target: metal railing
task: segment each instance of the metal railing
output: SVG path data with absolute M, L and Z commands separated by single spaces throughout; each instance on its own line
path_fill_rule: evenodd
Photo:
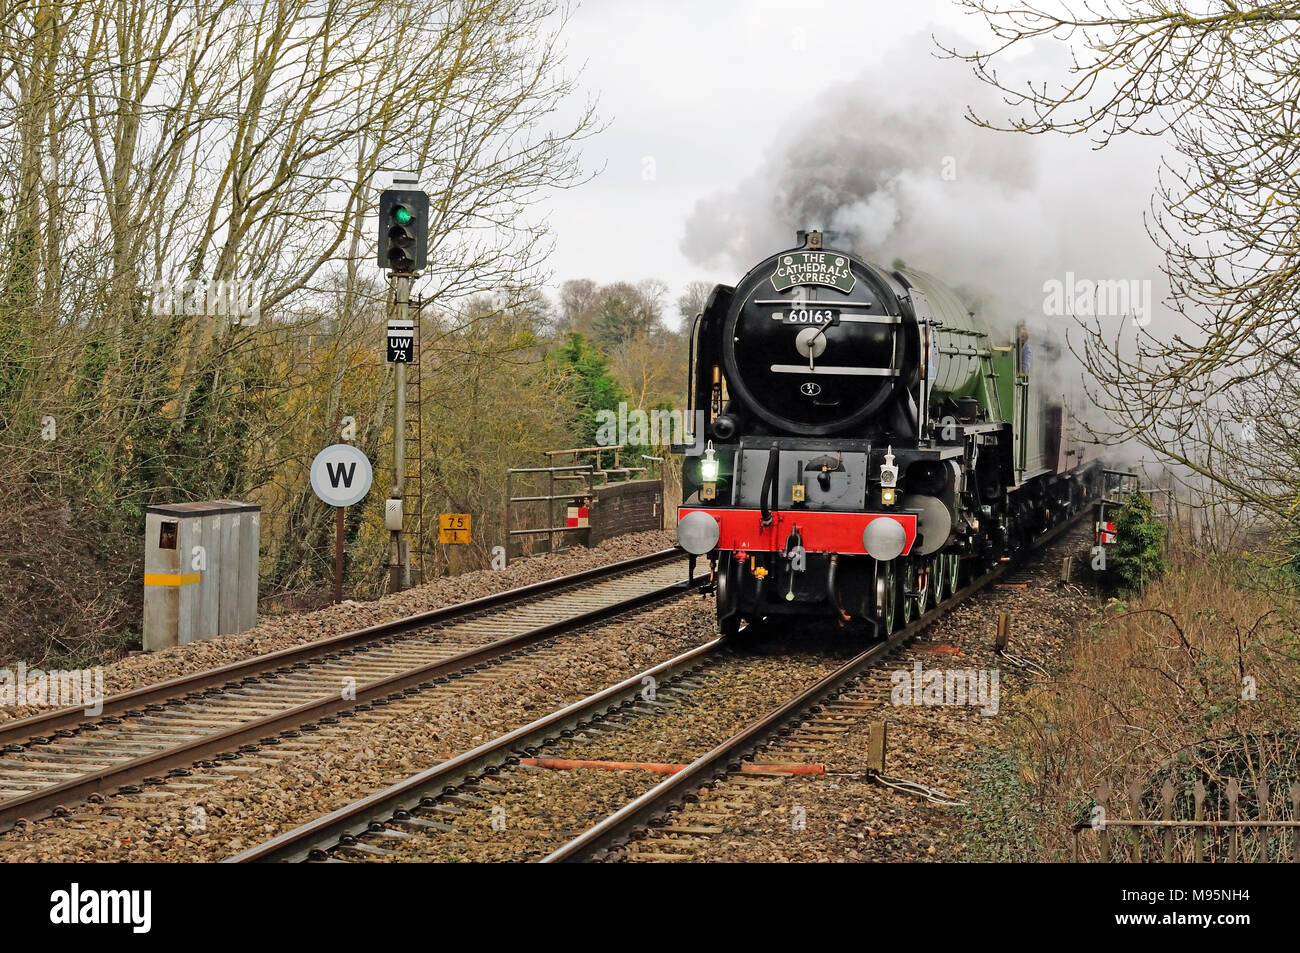
M 546 552 L 555 552 L 556 534 L 585 531 L 585 527 L 556 526 L 555 502 L 562 499 L 568 503 L 574 500 L 591 499 L 593 466 L 589 464 L 568 465 L 527 468 L 511 468 L 507 470 L 505 520 L 508 542 L 507 559 L 522 554 L 524 539 L 546 536 Z M 535 508 L 537 503 L 544 503 L 544 525 L 517 527 L 524 513 Z M 515 496 L 516 482 L 521 477 L 528 477 L 533 485 L 533 492 Z M 557 483 L 561 485 L 576 482 L 579 487 L 557 494 Z M 536 484 L 544 474 L 546 492 L 542 494 Z
M 1140 475 L 1134 472 L 1120 471 L 1103 469 L 1103 484 L 1101 497 L 1103 501 L 1121 505 L 1129 496 L 1139 492 L 1140 486 Z
M 1241 818 L 1241 781 L 1232 778 L 1225 786 L 1226 804 L 1214 803 L 1215 812 L 1228 815 L 1224 817 L 1207 817 L 1207 791 L 1198 779 L 1192 788 L 1193 819 L 1175 818 L 1176 806 L 1186 809 L 1186 797 L 1177 798 L 1174 783 L 1167 780 L 1159 792 L 1159 805 L 1148 806 L 1142 786 L 1130 787 L 1125 798 L 1128 818 L 1112 817 L 1112 791 L 1106 784 L 1098 789 L 1091 819 L 1074 827 L 1073 860 L 1081 861 L 1080 837 L 1091 834 L 1097 837 L 1097 859 L 1101 862 L 1283 862 L 1300 863 L 1300 783 L 1289 786 L 1290 818 L 1274 818 L 1270 784 L 1262 782 L 1255 787 L 1254 818 Z M 1153 806 L 1159 810 L 1159 818 L 1147 817 Z
M 603 483 L 611 482 L 611 477 L 629 481 L 634 475 L 648 472 L 646 467 L 629 467 L 621 465 L 621 456 L 625 446 L 619 445 L 588 447 L 547 451 L 543 454 L 554 464 L 555 459 L 562 457 L 572 457 L 575 464 L 580 456 L 591 455 L 595 457 L 591 472 L 593 477 L 598 478 Z M 612 467 L 602 466 L 607 453 L 612 455 Z
M 1150 486 L 1142 487 L 1139 473 L 1105 469 L 1103 473 L 1103 486 L 1100 503 L 1104 505 L 1119 506 L 1124 504 L 1132 494 L 1146 495 L 1154 505 L 1156 496 L 1164 495 L 1165 500 L 1165 509 L 1163 513 L 1157 510 L 1155 515 L 1168 521 L 1170 514 L 1174 491 L 1170 487 Z
M 505 518 L 508 542 L 507 558 L 523 554 L 524 540 L 545 537 L 546 552 L 556 551 L 556 537 L 573 533 L 586 534 L 589 526 L 557 525 L 556 503 L 562 501 L 567 505 L 589 505 L 600 487 L 630 480 L 649 471 L 645 466 L 625 466 L 622 461 L 624 444 L 544 451 L 549 466 L 513 468 L 507 469 Z M 515 492 L 522 478 L 530 483 L 530 490 L 518 496 Z M 593 462 L 578 462 L 581 457 L 593 457 Z M 538 519 L 544 525 L 527 525 Z

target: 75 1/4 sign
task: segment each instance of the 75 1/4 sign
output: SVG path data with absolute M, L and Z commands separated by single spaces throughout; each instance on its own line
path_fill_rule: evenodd
M 472 518 L 470 514 L 439 514 L 439 544 L 468 544 L 471 540 Z

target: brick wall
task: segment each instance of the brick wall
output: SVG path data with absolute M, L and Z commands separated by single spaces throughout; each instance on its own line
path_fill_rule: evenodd
M 596 489 L 590 515 L 590 545 L 624 534 L 663 529 L 663 482 L 656 480 L 636 480 L 608 485 Z

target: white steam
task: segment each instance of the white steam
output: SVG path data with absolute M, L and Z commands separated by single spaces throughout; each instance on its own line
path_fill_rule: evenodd
M 1176 319 L 1161 304 L 1167 293 L 1158 251 L 1143 228 L 1161 148 L 1157 141 L 1119 142 L 1098 153 L 1086 141 L 998 132 L 979 127 L 965 118 L 967 108 L 996 120 L 1008 111 L 996 92 L 974 79 L 966 65 L 937 57 L 929 34 L 915 36 L 892 55 L 877 60 L 859 79 L 817 97 L 798 113 L 773 127 L 772 144 L 755 172 L 728 190 L 699 200 L 687 222 L 681 249 L 689 259 L 718 273 L 718 280 L 730 284 L 763 259 L 795 244 L 795 230 L 816 228 L 840 234 L 828 243 L 888 267 L 898 260 L 934 275 L 974 302 L 984 323 L 1008 335 L 1022 321 L 1030 327 L 1040 378 L 1049 379 L 1079 407 L 1081 370 L 1064 346 L 1065 332 L 1075 321 L 1046 307 L 1046 283 L 1064 283 L 1068 273 L 1095 281 L 1148 282 L 1155 311 L 1144 328 L 1162 338 L 1173 332 Z M 1026 76 L 1060 75 L 1061 63 L 1044 57 L 1019 63 Z M 1129 340 L 1136 334 L 1129 317 L 1117 314 L 1096 318 Z

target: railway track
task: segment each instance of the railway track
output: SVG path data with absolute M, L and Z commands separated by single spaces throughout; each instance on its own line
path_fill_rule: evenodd
M 704 671 L 728 651 L 720 640 L 714 640 L 451 759 L 229 858 L 230 862 L 273 861 L 359 861 L 404 859 L 402 852 L 409 842 L 435 838 L 456 830 L 455 819 L 470 807 L 484 808 L 507 792 L 498 779 L 545 750 L 591 738 L 646 707 L 646 684 L 671 690 L 700 680 Z M 668 814 L 718 778 L 743 771 L 747 759 L 781 733 L 813 715 L 833 697 L 852 688 L 861 675 L 892 656 L 941 617 L 1002 577 L 1008 568 L 1000 565 L 886 639 L 865 649 L 727 737 L 539 859 L 549 863 L 597 858 L 649 825 L 662 823 Z M 1072 527 L 1087 509 L 1037 541 L 1040 548 Z
M 679 551 L 670 549 L 295 647 L 107 698 L 100 713 L 91 717 L 83 708 L 58 709 L 0 725 L 0 830 L 61 810 L 95 795 L 135 789 L 133 782 L 155 783 L 186 775 L 192 766 L 212 767 L 215 759 L 291 737 L 299 726 L 337 721 L 528 655 L 549 639 L 679 595 L 687 589 L 685 560 Z

